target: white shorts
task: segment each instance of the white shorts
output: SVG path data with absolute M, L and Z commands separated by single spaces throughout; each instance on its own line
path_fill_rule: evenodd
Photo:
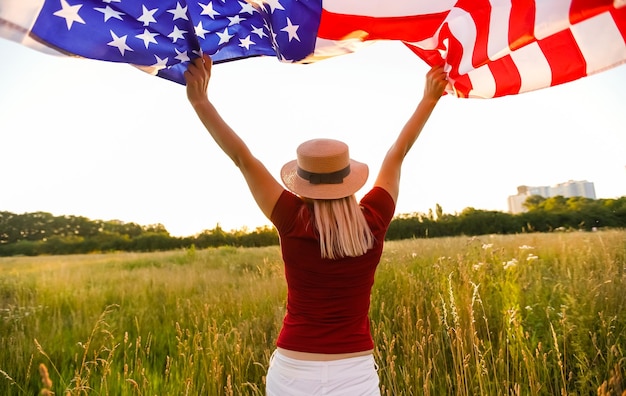
M 276 350 L 271 357 L 266 380 L 266 396 L 311 396 L 315 395 L 334 396 L 380 396 L 379 381 L 376 364 L 372 355 L 329 361 L 309 361 L 290 358 L 283 355 Z

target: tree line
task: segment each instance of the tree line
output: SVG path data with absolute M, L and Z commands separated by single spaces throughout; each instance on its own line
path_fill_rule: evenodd
M 276 230 L 270 226 L 260 227 L 253 230 L 244 229 L 227 232 L 218 225 L 193 236 L 183 237 L 171 236 L 163 225 L 155 224 L 146 226 L 114 220 L 109 221 L 95 220 L 80 216 L 55 216 L 46 212 L 17 214 L 0 211 L 0 256 L 25 255 L 29 256 L 71 254 L 119 251 L 158 251 L 185 248 L 203 248 L 225 246 L 255 247 L 277 245 L 279 241 Z M 506 234 L 568 230 L 582 230 L 589 231 L 600 228 L 626 228 L 626 197 L 615 199 L 592 199 L 580 197 L 565 198 L 561 196 L 546 198 L 539 196 L 530 196 L 525 203 L 526 212 L 518 214 L 467 208 L 460 213 L 446 214 L 438 203 L 434 212 L 404 214 L 396 216 L 391 223 L 386 239 L 393 240 L 465 235 Z

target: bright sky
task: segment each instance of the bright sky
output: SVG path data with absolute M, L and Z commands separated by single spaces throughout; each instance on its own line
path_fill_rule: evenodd
M 0 38 L 0 167 L 3 171 L 0 187 L 0 211 L 19 213 L 40 211 L 106 220 L 116 219 L 145 225 L 162 223 L 173 236 L 190 236 L 219 224 L 226 230 L 270 224 L 257 207 L 237 169 L 210 138 L 187 102 L 184 87 L 146 74 L 131 66 L 48 56 Z M 396 213 L 427 212 L 438 203 L 447 214 L 467 208 L 507 211 L 507 196 L 516 194 L 517 185 L 544 186 L 574 180 L 593 181 L 598 199 L 626 196 L 626 66 L 620 67 L 561 86 L 499 99 L 460 99 L 444 96 L 404 164 L 400 197 Z M 294 158 L 296 146 L 303 141 L 315 137 L 333 137 L 349 143 L 352 157 L 370 164 L 370 179 L 361 194 L 370 186 L 383 156 L 421 97 L 427 65 L 399 43 L 378 43 L 357 53 L 308 65 L 285 65 L 272 58 L 258 58 L 217 65 L 209 89 L 211 99 L 221 113 L 277 178 L 282 164 Z

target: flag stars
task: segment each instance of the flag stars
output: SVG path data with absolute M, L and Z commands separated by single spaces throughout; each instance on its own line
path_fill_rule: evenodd
M 286 32 L 287 32 L 289 36 L 288 40 L 289 40 L 290 43 L 293 39 L 295 39 L 300 42 L 300 39 L 297 33 L 297 31 L 299 27 L 299 25 L 293 25 L 290 19 L 290 18 L 287 17 L 287 26 L 280 30 Z
M 107 45 L 118 48 L 118 49 L 123 57 L 125 53 L 125 51 L 133 51 L 126 43 L 127 35 L 121 36 L 123 37 L 119 37 L 112 31 L 110 31 L 111 36 L 113 39 L 111 42 L 107 43 Z
M 225 44 L 223 43 L 228 43 L 233 36 L 234 35 L 230 35 L 228 31 L 228 28 L 225 28 L 224 32 L 220 33 L 221 32 L 216 32 L 216 33 L 220 39 L 218 45 Z
M 272 14 L 275 10 L 284 10 L 284 7 L 281 5 L 279 0 L 260 0 L 264 8 L 265 8 L 265 4 L 269 5 Z
M 154 55 L 156 59 L 156 63 L 151 66 L 153 68 L 157 70 L 159 70 L 167 68 L 167 66 L 168 58 L 162 59 L 159 56 L 155 55 Z
M 180 19 L 189 20 L 187 14 L 187 6 L 183 7 L 181 5 L 178 1 L 175 9 L 166 10 L 170 13 L 173 14 L 173 19 L 174 21 L 178 19 Z
M 153 10 L 149 10 L 144 6 L 146 5 L 142 5 L 142 15 L 136 19 L 139 20 L 137 21 L 143 22 L 143 26 L 149 26 L 150 23 L 156 23 L 156 18 L 155 20 L 154 15 L 158 10 L 158 8 L 152 9 Z
M 204 29 L 202 22 L 199 22 L 197 26 L 195 26 L 194 31 L 195 29 L 195 34 L 203 39 L 205 39 L 205 37 L 206 33 L 210 33 L 210 31 Z
M 159 35 L 158 33 L 152 33 L 147 30 L 149 29 L 144 29 L 144 33 L 134 36 L 144 41 L 145 47 L 147 49 L 150 43 L 157 44 L 155 37 Z
M 179 60 L 181 62 L 189 62 L 190 60 L 189 55 L 188 57 L 187 51 L 180 52 L 177 48 L 174 48 L 175 51 L 177 55 L 176 54 L 175 59 Z
M 256 10 L 250 3 L 246 2 L 239 1 L 239 6 L 240 4 L 241 8 L 240 14 L 244 13 L 248 13 L 252 16 L 255 11 L 256 13 Z
M 232 16 L 227 17 L 229 20 L 230 21 L 228 26 L 231 26 L 239 24 L 243 21 L 245 21 L 245 19 L 240 17 L 239 15 L 236 15 L 231 17 Z
M 220 15 L 220 13 L 214 10 L 212 1 L 211 3 L 210 1 L 209 3 L 205 5 L 200 3 L 198 3 L 202 9 L 201 15 L 208 15 L 211 19 L 215 19 L 215 16 Z
M 258 28 L 253 25 L 251 25 L 251 33 L 257 34 L 256 35 L 260 38 L 266 37 L 268 36 L 265 32 L 263 28 Z
M 176 26 L 174 26 L 174 28 L 172 32 L 167 36 L 170 38 L 171 38 L 173 43 L 174 43 L 179 39 L 184 39 L 184 34 L 187 33 L 188 33 L 188 31 L 180 29 Z
M 70 6 L 66 0 L 61 0 L 61 10 L 56 11 L 53 15 L 60 17 L 65 19 L 68 30 L 70 30 L 74 22 L 85 24 L 85 22 L 82 18 L 78 13 L 82 5 L 76 5 Z
M 239 39 L 240 43 L 239 46 L 248 50 L 250 49 L 250 46 L 255 44 L 257 44 L 250 40 L 250 35 L 247 36 L 247 37 L 243 39 Z
M 117 11 L 113 9 L 109 6 L 108 5 L 104 8 L 94 8 L 95 10 L 100 12 L 103 13 L 104 17 L 104 21 L 107 22 L 110 18 L 114 18 L 119 20 L 123 20 L 121 15 L 125 15 L 125 13 Z

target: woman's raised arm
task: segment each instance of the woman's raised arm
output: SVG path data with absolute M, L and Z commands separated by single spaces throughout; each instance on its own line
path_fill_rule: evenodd
M 404 159 L 418 137 L 443 93 L 447 83 L 446 75 L 441 66 L 435 66 L 427 74 L 423 97 L 412 115 L 409 119 L 388 151 L 384 159 L 380 170 L 374 185 L 384 188 L 392 197 L 396 202 L 398 198 L 401 168 Z
M 200 58 L 195 59 L 184 74 L 187 87 L 187 97 L 201 121 L 217 144 L 231 159 L 240 170 L 243 175 L 254 198 L 260 208 L 267 218 L 270 218 L 274 206 L 283 190 L 282 186 L 258 159 L 254 157 L 245 143 L 222 118 L 208 98 L 207 91 L 208 85 L 211 75 L 212 61 L 207 54 Z

